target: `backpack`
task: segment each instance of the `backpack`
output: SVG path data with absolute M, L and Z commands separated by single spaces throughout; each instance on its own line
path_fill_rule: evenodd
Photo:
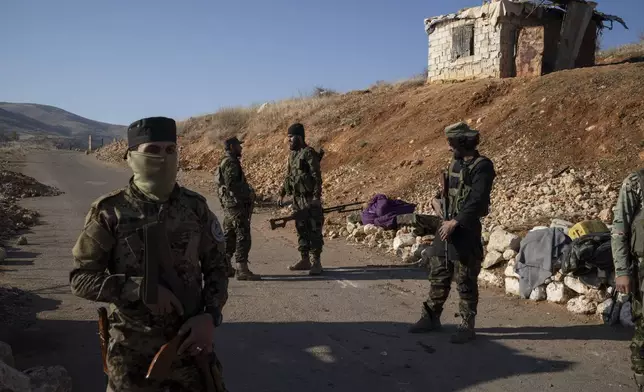
M 561 263 L 561 270 L 562 274 L 585 275 L 596 269 L 600 278 L 607 278 L 614 270 L 611 243 L 611 233 L 589 233 L 573 240 L 569 247 L 564 250 Z

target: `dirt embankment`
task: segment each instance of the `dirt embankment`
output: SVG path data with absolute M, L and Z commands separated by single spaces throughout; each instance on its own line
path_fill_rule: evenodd
M 368 199 L 378 192 L 419 203 L 419 211 L 427 211 L 429 199 L 436 189 L 438 176 L 450 159 L 443 133 L 444 126 L 464 119 L 482 132 L 481 152 L 493 159 L 497 171 L 492 212 L 487 224 L 519 225 L 538 222 L 555 217 L 574 219 L 608 217 L 606 209 L 612 207 L 619 184 L 627 172 L 640 166 L 639 154 L 644 146 L 644 104 L 639 93 L 644 87 L 644 64 L 635 64 L 609 65 L 559 72 L 537 78 L 522 78 L 425 85 L 415 82 L 375 86 L 369 89 L 338 95 L 274 102 L 252 108 L 231 108 L 209 115 L 193 118 L 181 123 L 180 160 L 182 169 L 214 171 L 222 155 L 221 139 L 234 134 L 245 138 L 243 161 L 249 180 L 262 197 L 273 198 L 280 186 L 287 157 L 286 127 L 297 120 L 305 124 L 309 143 L 317 147 L 322 146 L 326 153 L 322 163 L 326 204 Z M 102 159 L 119 160 L 124 150 L 123 142 L 105 148 L 97 153 Z

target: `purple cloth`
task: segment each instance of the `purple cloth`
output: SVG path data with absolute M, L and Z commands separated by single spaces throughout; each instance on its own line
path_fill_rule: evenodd
M 414 213 L 416 205 L 405 202 L 401 200 L 394 200 L 387 198 L 387 196 L 383 194 L 376 194 L 371 200 L 367 208 L 362 212 L 361 216 L 362 224 L 372 224 L 387 229 L 394 229 L 397 227 L 396 220 L 396 216 L 403 214 Z

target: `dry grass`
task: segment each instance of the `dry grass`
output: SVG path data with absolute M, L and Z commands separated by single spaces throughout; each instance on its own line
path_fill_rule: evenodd
M 624 61 L 641 60 L 644 56 L 644 33 L 640 33 L 640 41 L 636 43 L 624 45 L 604 50 L 600 50 L 597 54 L 597 62 L 601 64 Z

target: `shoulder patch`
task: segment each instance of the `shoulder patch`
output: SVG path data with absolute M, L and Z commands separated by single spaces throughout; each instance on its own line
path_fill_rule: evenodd
M 92 204 L 92 207 L 97 207 L 104 202 L 114 197 L 121 195 L 127 189 L 125 188 L 121 188 L 100 196 L 101 197 L 96 198 Z
M 223 230 L 222 229 L 221 225 L 217 217 L 214 213 L 211 212 L 212 218 L 211 228 L 211 232 L 213 236 L 217 242 L 224 242 L 225 239 Z

